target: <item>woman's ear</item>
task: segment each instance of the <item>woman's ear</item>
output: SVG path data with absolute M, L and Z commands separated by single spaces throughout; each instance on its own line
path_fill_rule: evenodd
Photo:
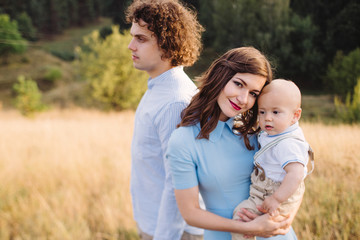
M 293 124 L 298 121 L 301 117 L 302 110 L 303 109 L 299 108 L 294 112 L 294 114 L 293 118 L 292 123 Z

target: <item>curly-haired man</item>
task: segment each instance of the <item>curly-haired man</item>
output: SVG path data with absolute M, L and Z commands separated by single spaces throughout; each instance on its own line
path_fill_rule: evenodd
M 137 224 L 141 239 L 168 240 L 202 239 L 202 230 L 195 228 L 186 225 L 178 210 L 165 154 L 169 137 L 180 121 L 181 112 L 188 105 L 197 88 L 183 70 L 183 66 L 191 66 L 199 58 L 201 47 L 201 34 L 203 29 L 196 18 L 196 14 L 176 0 L 135 0 L 128 8 L 126 12 L 127 21 L 132 24 L 130 33 L 133 37 L 128 47 L 131 51 L 134 68 L 145 71 L 149 74 L 148 87 L 136 111 L 133 140 L 131 149 L 132 159 L 131 182 L 131 190 L 134 218 Z

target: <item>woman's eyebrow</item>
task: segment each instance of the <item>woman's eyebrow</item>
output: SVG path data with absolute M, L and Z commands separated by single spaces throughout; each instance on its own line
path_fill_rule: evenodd
M 240 77 L 235 77 L 234 81 L 235 80 L 241 81 L 242 84 L 246 86 L 247 86 L 247 83 Z

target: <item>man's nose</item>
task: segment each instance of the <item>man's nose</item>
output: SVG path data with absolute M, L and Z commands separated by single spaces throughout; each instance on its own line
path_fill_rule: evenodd
M 134 39 L 132 39 L 129 44 L 128 47 L 129 50 L 133 51 L 137 48 L 135 48 Z

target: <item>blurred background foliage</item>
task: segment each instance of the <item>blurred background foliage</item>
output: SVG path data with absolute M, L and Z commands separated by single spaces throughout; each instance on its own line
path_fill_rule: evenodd
M 73 104 L 118 110 L 135 108 L 141 95 L 146 77 L 132 68 L 127 47 L 129 40 L 127 29 L 131 26 L 126 24 L 124 11 L 131 1 L 123 0 L 0 0 L 0 55 L 1 59 L 0 74 L 0 99 L 3 107 L 10 106 L 8 99 L 16 94 L 9 90 L 21 74 L 36 81 L 40 90 L 44 92 L 44 101 L 53 101 L 63 107 Z M 307 96 L 318 95 L 321 100 L 316 104 L 304 104 L 315 107 L 307 110 L 306 118 L 318 120 L 323 117 L 336 119 L 334 96 L 344 103 L 348 97 L 352 100 L 360 73 L 360 3 L 355 0 L 305 0 L 301 1 L 287 0 L 186 0 L 185 4 L 198 13 L 198 18 L 206 30 L 203 36 L 204 50 L 198 62 L 192 67 L 184 69 L 193 79 L 203 72 L 214 59 L 230 48 L 251 45 L 263 51 L 272 61 L 275 71 L 275 77 L 293 80 Z M 322 115 L 325 94 L 332 105 L 331 109 L 326 108 L 327 116 Z M 56 81 L 45 81 L 49 78 L 56 78 Z M 40 60 L 41 66 L 37 65 Z

